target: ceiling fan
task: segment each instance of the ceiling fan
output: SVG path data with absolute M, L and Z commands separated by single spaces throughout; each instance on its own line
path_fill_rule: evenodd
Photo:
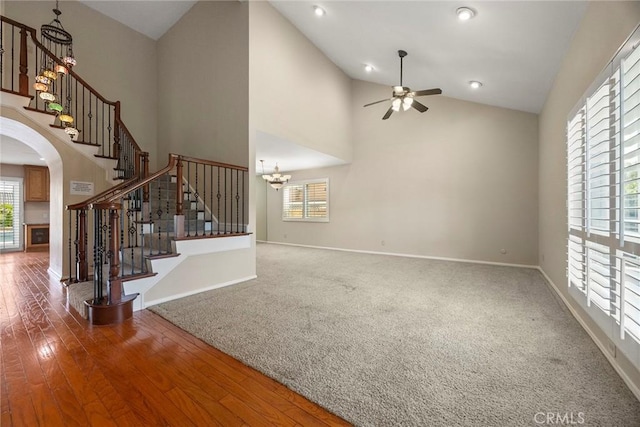
M 387 101 L 391 101 L 391 106 L 382 118 L 384 120 L 388 119 L 394 111 L 397 112 L 401 109 L 405 111 L 412 107 L 422 113 L 428 110 L 426 106 L 416 100 L 415 97 L 441 94 L 442 90 L 438 88 L 417 91 L 413 91 L 408 87 L 403 86 L 403 58 L 407 56 L 407 52 L 399 49 L 398 54 L 400 58 L 400 86 L 393 86 L 393 90 L 392 97 L 364 105 L 366 107 Z

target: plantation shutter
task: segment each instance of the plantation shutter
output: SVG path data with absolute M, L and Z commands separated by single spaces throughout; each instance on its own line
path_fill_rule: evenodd
M 640 257 L 640 49 L 635 48 L 640 40 L 640 26 L 631 43 L 616 56 L 579 103 L 567 123 L 567 206 L 568 228 L 567 255 L 567 281 L 571 295 L 579 301 L 595 322 L 601 326 L 615 345 L 628 355 L 640 354 Z
M 304 185 L 298 185 L 288 184 L 284 187 L 283 194 L 283 219 L 302 219 L 304 214 Z
M 612 145 L 611 124 L 610 81 L 606 80 L 587 100 L 586 106 L 587 194 L 588 208 L 587 215 L 588 221 L 587 225 L 589 232 L 607 235 L 611 233 L 613 209 L 610 192 L 615 185 L 615 156 Z
M 307 218 L 325 218 L 327 215 L 327 184 L 325 180 L 324 182 L 317 182 L 305 184 L 307 201 L 306 200 L 307 214 Z
M 585 205 L 586 201 L 585 196 L 585 163 L 584 126 L 584 109 L 580 109 L 576 115 L 568 124 L 568 216 L 569 228 L 582 231 L 586 217 Z
M 621 61 L 620 74 L 620 90 L 617 98 L 622 100 L 620 104 L 621 142 L 623 153 L 623 227 L 625 239 L 630 241 L 624 250 L 619 251 L 620 264 L 616 290 L 615 318 L 620 328 L 620 338 L 624 340 L 626 333 L 640 344 L 640 257 L 628 252 L 632 250 L 638 254 L 640 247 L 640 96 L 640 49 L 634 49 L 629 56 Z
M 309 221 L 328 222 L 328 207 L 329 203 L 328 194 L 328 179 L 321 179 L 298 182 L 292 182 L 285 185 L 283 192 L 283 220 L 290 221 Z
M 622 89 L 623 97 L 622 108 L 623 114 L 621 114 L 623 126 L 622 136 L 623 144 L 624 172 L 623 176 L 624 182 L 624 212 L 623 216 L 625 236 L 640 240 L 640 206 L 639 202 L 640 194 L 640 76 L 640 49 L 635 49 L 629 57 L 622 61 Z

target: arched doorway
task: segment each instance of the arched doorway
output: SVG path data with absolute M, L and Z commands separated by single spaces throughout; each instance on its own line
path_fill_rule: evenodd
M 60 155 L 51 142 L 38 132 L 32 128 L 15 120 L 0 116 L 0 134 L 14 139 L 30 147 L 41 155 L 49 168 L 50 178 L 50 211 L 49 215 L 50 229 L 50 241 L 49 272 L 58 279 L 62 278 L 64 261 L 63 244 L 63 218 L 64 214 L 63 191 L 63 162 Z

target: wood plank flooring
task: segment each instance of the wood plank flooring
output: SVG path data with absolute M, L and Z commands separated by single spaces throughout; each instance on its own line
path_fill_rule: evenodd
M 248 426 L 344 426 L 349 424 L 280 384 L 192 336 L 156 315 L 145 310 L 134 314 L 134 318 L 118 326 L 92 327 L 67 305 L 65 287 L 47 276 L 48 253 L 7 253 L 0 255 L 0 426 Z

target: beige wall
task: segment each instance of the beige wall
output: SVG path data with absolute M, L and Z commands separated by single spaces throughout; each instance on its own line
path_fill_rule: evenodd
M 567 232 L 566 197 L 566 151 L 565 128 L 569 113 L 635 27 L 640 21 L 640 2 L 592 2 L 589 6 L 571 44 L 539 119 L 539 189 L 540 193 L 539 208 L 539 260 L 542 268 L 593 332 L 606 344 L 607 340 L 604 334 L 569 295 L 566 284 Z M 619 352 L 617 358 L 622 368 L 640 388 L 640 374 Z
M 254 181 L 255 185 L 255 192 L 256 196 L 255 198 L 256 228 L 256 240 L 266 241 L 268 237 L 267 234 L 267 211 L 266 207 L 268 190 L 271 189 L 263 178 L 260 175 L 256 176 Z
M 120 100 L 122 107 L 122 119 L 142 149 L 151 153 L 152 171 L 157 163 L 157 122 L 158 90 L 156 45 L 155 41 L 111 19 L 76 1 L 60 1 L 60 8 L 62 12 L 61 21 L 74 38 L 74 53 L 78 63 L 74 69 L 78 74 L 108 100 L 115 101 Z M 54 1 L 21 1 L 10 0 L 4 2 L 4 15 L 39 30 L 41 25 L 50 22 L 53 18 Z M 157 166 L 163 166 L 166 161 L 164 157 Z
M 383 98 L 388 91 L 387 87 L 354 80 L 352 117 L 354 132 L 354 157 L 351 165 L 291 173 L 294 180 L 329 177 L 330 183 L 330 223 L 282 222 L 281 217 L 281 193 L 269 188 L 268 233 L 270 241 L 495 262 L 537 265 L 537 115 L 457 100 L 445 96 L 425 98 L 423 102 L 431 108 L 424 115 L 412 110 L 382 121 L 386 106 L 361 108 L 368 101 Z
M 244 166 L 248 166 L 249 53 L 248 4 L 234 1 L 211 2 L 205 1 L 198 3 L 179 20 L 158 42 L 159 116 L 159 149 L 162 159 L 170 152 Z
M 299 31 L 267 2 L 250 2 L 251 119 L 252 129 L 259 130 L 309 148 L 349 161 L 352 156 L 352 141 L 350 112 L 352 103 L 351 80 Z

